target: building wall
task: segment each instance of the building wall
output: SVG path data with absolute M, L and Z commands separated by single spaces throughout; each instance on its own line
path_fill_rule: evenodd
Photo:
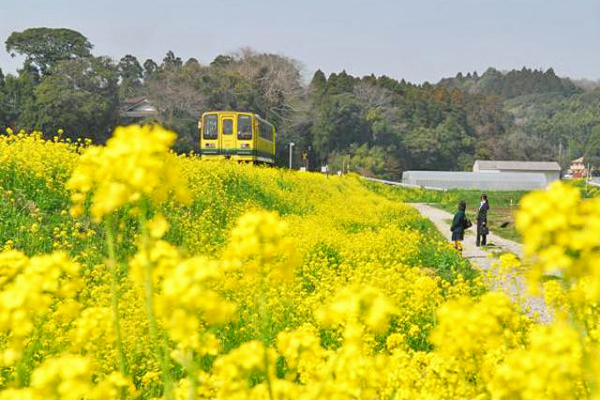
M 517 161 L 513 162 L 509 161 L 499 161 L 492 164 L 486 161 L 476 160 L 473 165 L 473 172 L 486 173 L 525 173 L 523 174 L 539 173 L 543 174 L 546 178 L 547 183 L 549 183 L 560 178 L 560 171 L 558 168 L 558 164 L 554 162 L 521 162 Z M 515 169 L 518 168 L 523 168 L 522 164 L 530 164 L 527 169 Z M 485 169 L 481 169 L 480 162 L 489 167 Z M 553 163 L 556 167 L 556 169 L 549 168 Z M 542 169 L 542 165 L 534 166 L 536 164 L 545 164 Z M 512 164 L 512 168 L 508 169 L 507 166 Z M 493 166 L 494 164 L 494 169 L 489 169 Z M 540 168 L 538 169 L 531 169 L 533 168 Z
M 505 170 L 499 172 L 508 173 L 506 172 L 515 173 L 529 174 L 532 173 L 540 173 L 544 175 L 548 184 L 553 181 L 556 180 L 560 179 L 560 171 L 552 171 L 542 170 L 538 171 L 526 170 Z
M 560 178 L 560 171 L 552 171 L 548 172 L 545 172 L 546 180 L 548 184 L 553 181 L 561 179 Z
M 520 173 L 527 174 L 536 173 L 540 173 L 544 175 L 547 183 L 560 179 L 560 171 L 553 171 L 541 170 L 537 171 L 533 170 L 492 170 L 486 169 L 481 171 L 475 166 L 473 169 L 474 172 L 485 173 Z

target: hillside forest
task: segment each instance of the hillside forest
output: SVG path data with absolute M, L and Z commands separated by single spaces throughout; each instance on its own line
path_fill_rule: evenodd
M 565 168 L 573 158 L 584 156 L 591 165 L 600 165 L 600 89 L 596 84 L 559 77 L 552 68 L 545 70 L 525 68 L 505 72 L 490 68 L 480 75 L 476 72 L 461 73 L 436 83 L 415 84 L 385 76 L 353 76 L 343 71 L 326 76 L 322 71 L 306 72 L 301 62 L 283 55 L 261 53 L 245 48 L 235 53 L 219 55 L 207 65 L 194 58 L 184 60 L 169 50 L 162 60 L 139 60 L 130 53 L 117 60 L 93 54 L 93 44 L 81 33 L 67 29 L 32 28 L 21 32 L 14 32 L 5 40 L 5 50 L 12 55 L 24 56 L 24 63 L 15 74 L 0 72 L 0 130 L 42 130 L 49 138 L 58 134 L 69 139 L 88 138 L 97 143 L 104 143 L 116 125 L 132 122 L 121 118 L 119 112 L 132 99 L 145 98 L 158 110 L 155 116 L 133 122 L 157 122 L 178 133 L 177 152 L 194 151 L 198 141 L 197 124 L 200 114 L 207 110 L 232 110 L 256 112 L 274 123 L 278 133 L 278 163 L 286 166 L 289 142 L 295 143 L 295 167 L 301 164 L 300 153 L 307 153 L 311 169 L 328 163 L 332 170 L 347 168 L 367 175 L 398 180 L 403 170 L 470 170 L 474 159 L 556 160 Z

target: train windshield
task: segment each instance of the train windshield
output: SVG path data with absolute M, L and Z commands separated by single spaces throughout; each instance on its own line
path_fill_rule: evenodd
M 252 124 L 251 117 L 247 115 L 238 115 L 237 127 L 238 133 L 238 139 L 247 140 L 252 138 Z
M 233 132 L 233 120 L 231 119 L 223 119 L 222 123 L 223 125 L 222 130 L 223 128 L 223 134 L 227 135 L 231 135 Z
M 218 136 L 218 122 L 217 115 L 213 114 L 205 115 L 204 119 L 203 130 L 204 139 L 216 139 Z

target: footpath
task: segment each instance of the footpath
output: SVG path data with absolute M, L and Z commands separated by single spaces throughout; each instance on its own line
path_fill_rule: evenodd
M 487 236 L 488 250 L 475 246 L 476 234 L 475 226 L 467 230 L 463 244 L 463 257 L 469 260 L 475 268 L 488 273 L 490 277 L 486 283 L 491 289 L 502 291 L 526 309 L 530 315 L 538 314 L 541 322 L 549 322 L 550 316 L 542 299 L 527 294 L 525 278 L 516 274 L 499 276 L 498 271 L 492 265 L 498 262 L 498 256 L 503 253 L 510 252 L 516 254 L 519 258 L 523 259 L 522 247 L 519 243 L 499 237 L 492 232 Z M 450 225 L 453 215 L 447 212 L 422 203 L 407 203 L 415 208 L 424 216 L 431 220 L 441 234 L 450 242 L 451 236 Z M 492 258 L 488 255 L 492 253 Z

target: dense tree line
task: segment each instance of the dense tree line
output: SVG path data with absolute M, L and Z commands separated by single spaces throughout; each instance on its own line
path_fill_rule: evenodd
M 450 89 L 457 88 L 463 91 L 491 95 L 498 95 L 508 99 L 524 95 L 540 93 L 560 93 L 566 95 L 570 95 L 584 91 L 577 87 L 571 80 L 558 77 L 551 67 L 545 71 L 539 70 L 534 70 L 523 67 L 521 70 L 512 70 L 506 73 L 503 73 L 493 68 L 489 68 L 480 76 L 475 72 L 464 75 L 460 72 L 453 78 L 446 78 L 441 80 L 439 84 Z
M 559 93 L 548 93 L 541 95 L 522 96 L 506 102 L 505 107 L 510 113 L 514 121 L 512 137 L 508 138 L 513 147 L 518 147 L 522 150 L 521 158 L 530 158 L 551 157 L 567 168 L 571 159 L 584 156 L 586 164 L 590 162 L 591 166 L 600 167 L 600 88 L 595 90 L 570 96 L 565 96 Z
M 575 81 L 557 76 L 552 68 L 545 70 L 533 70 L 524 67 L 520 70 L 514 70 L 502 73 L 490 67 L 481 77 L 476 73 L 458 74 L 453 78 L 442 79 L 438 84 L 449 89 L 457 89 L 470 93 L 500 96 L 503 100 L 503 107 L 510 117 L 510 124 L 503 142 L 508 155 L 515 159 L 532 160 L 557 160 L 565 169 L 572 159 L 584 156 L 589 164 L 600 167 L 600 88 L 595 81 Z
M 327 162 L 333 169 L 350 168 L 366 174 L 397 179 L 404 169 L 469 169 L 475 159 L 560 160 L 564 165 L 571 158 L 583 155 L 600 160 L 600 93 L 598 89 L 584 92 L 567 79 L 557 77 L 552 69 L 544 71 L 524 69 L 502 73 L 491 68 L 480 76 L 470 73 L 443 80 L 435 85 L 427 83 L 417 85 L 383 76 L 354 77 L 344 71 L 327 76 L 318 69 L 308 84 L 304 83 L 299 62 L 280 55 L 258 53 L 245 48 L 235 54 L 218 56 L 207 66 L 193 58 L 184 61 L 170 50 L 160 62 L 149 59 L 142 62 L 129 53 L 118 61 L 92 55 L 92 43 L 80 33 L 66 29 L 36 28 L 14 33 L 5 41 L 8 53 L 24 55 L 26 60 L 16 75 L 0 75 L 0 127 L 40 129 L 53 136 L 60 127 L 70 137 L 89 137 L 100 143 L 107 139 L 115 125 L 126 122 L 119 117 L 119 109 L 127 99 L 145 97 L 158 109 L 158 115 L 138 122 L 158 122 L 179 133 L 177 148 L 181 152 L 194 149 L 198 142 L 197 119 L 204 110 L 230 109 L 256 112 L 272 121 L 278 129 L 278 161 L 285 165 L 288 143 L 294 142 L 298 152 L 307 153 L 312 168 Z

